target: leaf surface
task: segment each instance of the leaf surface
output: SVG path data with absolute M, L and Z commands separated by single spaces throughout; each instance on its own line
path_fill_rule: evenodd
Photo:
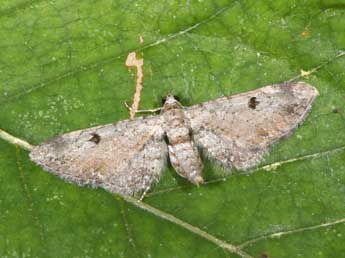
M 132 100 L 136 76 L 135 70 L 128 70 L 124 64 L 128 53 L 135 51 L 144 58 L 144 85 L 139 106 L 144 109 L 159 107 L 161 97 L 170 91 L 180 96 L 185 105 L 195 104 L 222 96 L 248 91 L 265 85 L 287 81 L 291 79 L 302 80 L 315 86 L 321 92 L 308 118 L 293 135 L 275 146 L 260 166 L 248 174 L 236 173 L 224 177 L 224 173 L 212 163 L 205 161 L 206 184 L 198 188 L 182 179 L 169 167 L 162 179 L 145 198 L 142 204 L 110 194 L 101 189 L 82 188 L 65 182 L 41 169 L 30 161 L 27 152 L 0 139 L 0 257 L 285 257 L 340 257 L 344 254 L 345 218 L 345 107 L 345 57 L 345 5 L 340 1 L 256 1 L 202 1 L 194 2 L 166 1 L 62 1 L 2 1 L 0 9 L 0 128 L 34 144 L 65 132 L 126 119 L 129 115 L 122 102 Z

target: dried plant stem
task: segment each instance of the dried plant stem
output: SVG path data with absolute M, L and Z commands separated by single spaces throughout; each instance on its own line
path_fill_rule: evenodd
M 8 133 L 1 129 L 0 130 L 0 138 L 12 144 L 17 145 L 24 149 L 28 151 L 31 151 L 34 147 L 34 145 L 32 145 L 29 143 Z
M 130 118 L 133 119 L 139 107 L 140 98 L 141 94 L 143 78 L 143 66 L 144 62 L 143 59 L 137 59 L 136 52 L 132 52 L 128 54 L 126 61 L 126 66 L 129 67 L 136 67 L 137 73 L 136 87 L 132 105 L 130 109 L 129 108 L 130 114 Z

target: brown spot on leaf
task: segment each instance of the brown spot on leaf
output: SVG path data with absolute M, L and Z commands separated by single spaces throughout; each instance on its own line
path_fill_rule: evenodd
M 309 26 L 305 27 L 304 31 L 302 31 L 300 35 L 301 35 L 302 39 L 303 37 L 304 39 L 309 37 L 310 35 L 310 31 L 308 27 Z

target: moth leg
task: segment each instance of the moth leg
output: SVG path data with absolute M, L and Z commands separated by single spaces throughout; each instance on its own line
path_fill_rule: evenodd
M 159 108 L 144 110 L 136 110 L 135 113 L 156 113 L 161 111 L 162 109 L 162 107 L 159 107 Z M 125 100 L 124 104 L 126 108 L 127 108 L 130 112 L 132 109 Z

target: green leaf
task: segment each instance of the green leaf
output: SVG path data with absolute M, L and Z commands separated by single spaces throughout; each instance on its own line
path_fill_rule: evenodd
M 136 77 L 135 70 L 128 71 L 124 64 L 128 53 L 136 50 L 144 59 L 144 86 L 141 96 L 140 108 L 159 107 L 161 98 L 169 91 L 182 97 L 184 105 L 195 104 L 225 95 L 229 95 L 292 79 L 305 81 L 316 86 L 320 93 L 308 118 L 292 136 L 275 146 L 261 165 L 267 167 L 255 169 L 249 174 L 238 173 L 225 177 L 212 163 L 205 161 L 205 177 L 208 183 L 198 188 L 180 178 L 169 168 L 162 179 L 145 198 L 143 203 L 113 195 L 101 189 L 84 188 L 70 184 L 44 171 L 29 160 L 27 152 L 0 139 L 0 257 L 311 257 L 340 257 L 344 255 L 345 225 L 345 161 L 345 84 L 345 6 L 344 1 L 197 1 L 18 1 L 5 1 L 0 6 L 0 128 L 34 144 L 59 134 L 74 130 L 112 122 L 129 118 L 123 103 L 132 99 Z M 140 43 L 140 35 L 145 41 Z

